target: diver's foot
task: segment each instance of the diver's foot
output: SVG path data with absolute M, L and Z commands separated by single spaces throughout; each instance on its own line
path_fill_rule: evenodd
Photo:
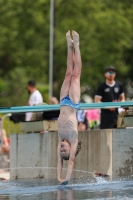
M 74 48 L 73 47 L 73 40 L 72 40 L 70 35 L 70 31 L 69 30 L 66 34 L 66 38 L 68 47 Z
M 75 50 L 78 46 L 79 48 L 79 34 L 77 32 L 73 30 L 72 33 L 74 46 Z

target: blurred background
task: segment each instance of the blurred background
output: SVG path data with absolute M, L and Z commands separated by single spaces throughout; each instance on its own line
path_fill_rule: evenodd
M 118 72 L 116 79 L 123 83 L 126 97 L 129 100 L 133 98 L 133 17 L 133 0 L 119 0 L 115 1 L 111 0 L 66 0 L 56 0 L 54 3 L 54 31 L 53 54 L 53 96 L 55 96 L 59 99 L 60 88 L 63 80 L 66 68 L 66 62 L 67 50 L 65 34 L 67 30 L 76 30 L 80 35 L 80 44 L 82 57 L 83 67 L 81 78 L 82 100 L 84 102 L 91 102 L 93 98 L 98 85 L 104 81 L 103 73 L 105 68 L 110 65 L 114 66 Z M 11 106 L 25 105 L 29 96 L 26 90 L 26 85 L 28 80 L 33 79 L 37 80 L 37 87 L 43 96 L 44 102 L 48 103 L 49 97 L 49 57 L 50 13 L 50 0 L 40 0 L 36 1 L 30 0 L 0 0 L 0 107 Z

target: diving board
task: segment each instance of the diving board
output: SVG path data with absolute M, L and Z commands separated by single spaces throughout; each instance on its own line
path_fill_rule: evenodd
M 59 104 L 55 105 L 48 105 L 44 104 L 46 105 L 29 106 L 25 106 L 11 107 L 1 107 L 0 109 L 0 113 L 6 114 L 7 113 L 17 113 L 34 112 L 51 111 L 56 110 L 60 110 L 60 106 Z M 80 109 L 88 109 L 103 108 L 103 109 L 110 108 L 128 107 L 131 106 L 129 107 L 133 106 L 133 101 L 127 101 L 125 102 L 113 102 L 97 103 L 81 103 L 80 105 Z

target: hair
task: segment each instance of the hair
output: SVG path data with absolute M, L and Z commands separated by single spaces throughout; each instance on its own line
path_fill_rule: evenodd
M 36 81 L 34 80 L 29 80 L 27 84 L 28 85 L 32 87 L 36 87 Z
M 75 157 L 77 156 L 81 149 L 81 145 L 82 143 L 80 139 L 78 142 L 78 143 L 76 152 Z M 62 157 L 64 160 L 69 160 L 69 156 L 65 157 L 66 156 Z M 69 141 L 68 143 L 70 144 Z M 66 139 L 65 138 L 65 140 L 66 140 Z

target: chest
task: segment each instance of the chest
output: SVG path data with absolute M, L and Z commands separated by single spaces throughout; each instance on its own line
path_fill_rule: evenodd
M 58 133 L 60 140 L 63 140 L 64 138 L 68 140 L 70 143 L 75 142 L 78 136 L 77 125 L 77 120 L 69 120 L 69 119 L 65 121 L 59 120 L 58 123 Z
M 105 101 L 109 101 L 118 100 L 120 95 L 120 91 L 121 93 L 120 88 L 120 87 L 116 85 L 112 87 L 107 86 L 103 88 L 103 93 L 102 91 L 103 95 L 103 100 Z

